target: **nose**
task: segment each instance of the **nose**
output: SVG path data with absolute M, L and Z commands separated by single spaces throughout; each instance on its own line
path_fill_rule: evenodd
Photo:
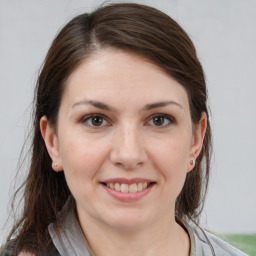
M 112 149 L 110 153 L 110 159 L 114 164 L 122 167 L 126 169 L 134 169 L 144 164 L 147 159 L 143 137 L 141 133 L 138 128 L 134 125 L 125 125 L 119 128 L 113 140 Z

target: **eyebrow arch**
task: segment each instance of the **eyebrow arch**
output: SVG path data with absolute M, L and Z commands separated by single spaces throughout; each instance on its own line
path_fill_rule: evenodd
M 100 109 L 108 111 L 116 111 L 115 108 L 109 106 L 104 103 L 98 101 L 90 100 L 83 100 L 78 102 L 77 102 L 72 105 L 72 109 L 73 108 L 80 105 L 88 104 Z
M 95 107 L 103 110 L 116 112 L 116 109 L 104 103 L 98 101 L 90 100 L 83 100 L 78 102 L 77 102 L 72 105 L 72 109 L 73 108 L 77 106 L 87 104 L 91 105 Z M 152 109 L 166 106 L 172 104 L 177 106 L 182 109 L 184 108 L 178 103 L 174 101 L 165 101 L 163 102 L 159 102 L 148 104 L 145 105 L 142 109 L 143 111 L 147 111 Z
M 145 111 L 151 110 L 152 109 L 166 106 L 172 104 L 177 106 L 182 109 L 184 108 L 178 103 L 174 101 L 165 101 L 163 102 L 158 102 L 150 104 L 148 104 L 142 109 Z

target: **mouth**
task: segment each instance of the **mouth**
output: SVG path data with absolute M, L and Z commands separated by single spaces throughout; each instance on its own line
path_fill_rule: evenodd
M 139 200 L 147 196 L 150 192 L 156 183 L 150 180 L 138 178 L 129 180 L 121 178 L 117 178 L 115 179 L 105 180 L 104 182 L 100 182 L 100 183 L 105 190 L 110 195 L 114 198 L 120 201 L 126 202 L 130 202 Z
M 136 193 L 144 190 L 153 185 L 156 182 L 141 182 L 129 184 L 125 183 L 111 182 L 105 182 L 107 183 L 102 183 L 102 184 L 110 189 L 111 189 L 118 192 L 125 193 Z

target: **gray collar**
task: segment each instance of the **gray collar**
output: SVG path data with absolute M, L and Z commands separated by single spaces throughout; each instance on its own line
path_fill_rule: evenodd
M 48 227 L 49 232 L 52 239 L 53 243 L 61 255 L 62 256 L 90 256 L 90 254 L 87 248 L 89 248 L 87 244 L 79 224 L 75 215 L 74 210 L 67 212 L 66 216 L 63 216 L 63 220 L 60 224 L 57 231 L 55 224 L 51 223 Z M 63 211 L 59 214 L 64 214 L 65 210 Z
M 53 244 L 59 252 L 61 256 L 93 256 L 92 250 L 90 250 L 77 219 L 76 215 L 74 210 L 67 210 L 67 203 L 63 208 L 63 209 L 60 213 L 60 217 L 61 221 L 57 229 L 55 224 L 51 223 L 48 227 L 49 233 L 52 239 Z M 198 226 L 190 225 L 184 221 L 183 223 L 188 232 L 190 238 L 191 246 L 191 251 L 190 256 L 201 255 L 215 255 L 213 248 L 205 232 L 200 228 Z

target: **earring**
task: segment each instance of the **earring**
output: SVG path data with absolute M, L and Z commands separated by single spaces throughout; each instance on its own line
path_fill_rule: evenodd
M 194 166 L 195 164 L 195 160 L 193 158 L 190 162 L 190 164 Z
M 56 167 L 59 165 L 57 163 L 53 163 L 53 166 Z

